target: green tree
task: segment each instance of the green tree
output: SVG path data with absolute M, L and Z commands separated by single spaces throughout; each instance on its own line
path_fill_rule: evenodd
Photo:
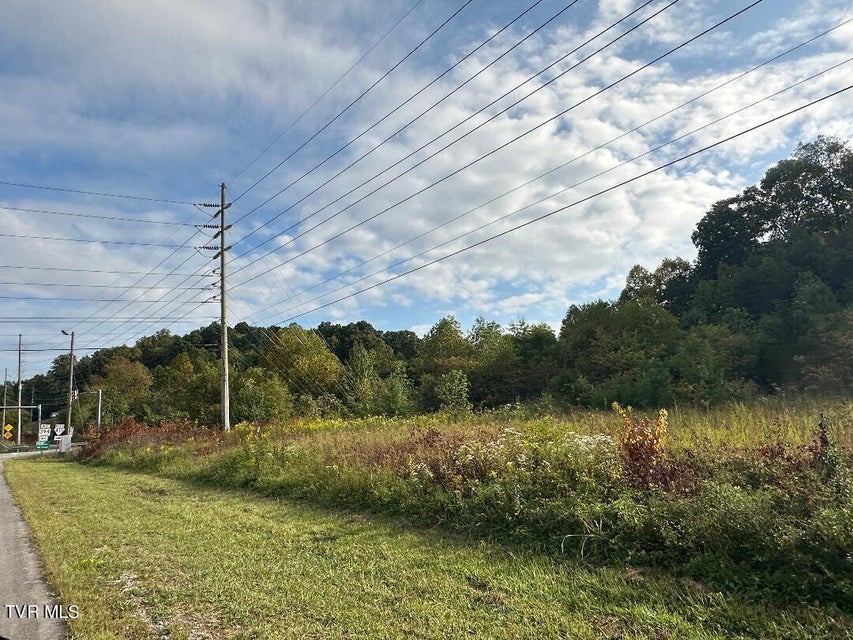
M 833 393 L 849 397 L 853 394 L 853 308 L 849 308 L 825 315 L 815 321 L 809 331 L 799 340 L 795 361 L 799 367 L 802 387 L 813 392 L 823 394 Z
M 719 201 L 713 205 L 711 209 L 700 221 L 692 235 L 692 240 L 698 251 L 697 263 L 695 268 L 697 276 L 701 279 L 715 279 L 720 264 L 739 265 L 759 246 L 759 239 L 764 235 L 766 228 L 764 201 L 760 192 L 754 186 L 738 196 Z
M 798 146 L 791 158 L 781 161 L 768 170 L 761 182 L 761 188 L 768 203 L 766 218 L 772 238 L 787 238 L 793 229 L 802 228 L 814 233 L 836 233 L 853 220 L 853 151 L 837 138 L 820 135 L 815 141 Z
M 390 416 L 403 416 L 411 414 L 415 408 L 413 386 L 411 381 L 406 374 L 405 362 L 398 361 L 389 376 L 380 382 L 376 398 L 376 408 L 379 414 Z
M 498 323 L 477 317 L 467 337 L 473 349 L 473 360 L 469 370 L 470 394 L 471 400 L 478 406 L 492 407 L 515 401 L 517 390 L 517 353 L 512 336 L 506 334 Z
M 91 390 L 101 389 L 102 393 L 102 423 L 107 424 L 114 424 L 127 417 L 142 418 L 147 414 L 146 404 L 149 399 L 153 379 L 147 368 L 141 362 L 132 362 L 122 356 L 105 365 L 105 375 L 93 377 L 90 383 Z
M 323 394 L 335 392 L 342 367 L 339 360 L 328 348 L 320 335 L 313 331 L 307 330 L 295 324 L 277 330 L 264 355 L 264 365 L 291 383 L 295 390 L 304 393 L 308 393 L 317 398 Z
M 437 322 L 426 335 L 420 345 L 415 363 L 419 373 L 438 376 L 455 369 L 465 370 L 470 366 L 473 353 L 473 348 L 463 335 L 458 321 L 452 316 L 447 316 Z
M 456 414 L 469 412 L 472 407 L 468 397 L 468 381 L 465 373 L 460 370 L 452 370 L 441 375 L 436 384 L 436 394 L 440 404 L 440 411 Z
M 364 416 L 371 415 L 377 412 L 377 398 L 381 384 L 381 380 L 375 369 L 371 355 L 360 343 L 356 343 L 350 353 L 349 360 L 344 368 L 342 385 L 347 405 L 356 416 Z
M 676 351 L 681 335 L 677 319 L 662 306 L 647 300 L 622 304 L 613 304 L 601 301 L 580 306 L 571 306 L 563 322 L 559 339 L 561 370 L 554 380 L 554 388 L 572 402 L 595 406 L 607 406 L 614 401 L 635 406 L 666 405 L 672 397 L 672 381 L 668 363 L 669 359 Z
M 522 319 L 509 326 L 515 354 L 515 396 L 526 400 L 538 398 L 547 391 L 558 370 L 558 345 L 557 338 L 549 325 L 543 323 L 529 324 Z
M 751 367 L 751 356 L 749 352 L 747 336 L 733 333 L 725 325 L 700 325 L 687 331 L 671 361 L 675 382 L 675 395 L 680 401 L 696 405 L 711 405 L 734 399 L 745 399 L 753 392 L 752 386 L 745 378 Z
M 287 385 L 276 375 L 259 367 L 254 367 L 233 376 L 231 412 L 234 421 L 262 422 L 273 421 L 280 421 L 290 416 L 293 410 L 293 401 Z

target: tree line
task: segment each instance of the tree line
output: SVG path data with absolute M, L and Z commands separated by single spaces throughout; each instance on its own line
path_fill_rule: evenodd
M 782 391 L 849 395 L 853 389 L 853 150 L 842 140 L 821 136 L 770 168 L 759 183 L 712 205 L 692 233 L 697 259 L 665 258 L 653 271 L 637 264 L 629 273 L 619 299 L 570 306 L 557 334 L 548 325 L 520 320 L 506 327 L 480 317 L 466 332 L 454 317 L 440 318 L 423 338 L 410 331 L 381 331 L 364 321 L 344 325 L 324 322 L 311 331 L 298 325 L 262 327 L 239 323 L 230 332 L 233 420 L 277 420 L 292 415 L 403 415 L 420 411 L 486 409 L 517 403 L 603 407 L 614 401 L 641 407 L 680 403 L 707 405 Z M 128 416 L 148 422 L 179 418 L 213 425 L 219 421 L 219 326 L 215 323 L 179 337 L 164 330 L 125 346 L 105 349 L 80 359 L 74 372 L 82 390 L 102 389 L 104 422 L 116 422 Z M 46 410 L 62 411 L 68 373 L 68 355 L 57 357 L 49 371 L 24 382 L 40 398 L 49 398 Z M 74 423 L 93 421 L 94 397 L 82 395 L 75 406 Z

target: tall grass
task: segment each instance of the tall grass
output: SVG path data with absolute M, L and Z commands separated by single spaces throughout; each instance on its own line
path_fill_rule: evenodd
M 631 412 L 578 412 L 551 417 L 518 406 L 464 417 L 433 415 L 403 419 L 371 418 L 356 420 L 299 421 L 273 425 L 239 425 L 230 435 L 206 435 L 185 425 L 160 429 L 131 424 L 90 443 L 83 456 L 97 463 L 120 465 L 223 486 L 250 487 L 261 493 L 401 515 L 427 527 L 438 525 L 466 535 L 502 540 L 556 554 L 578 555 L 597 562 L 627 562 L 652 565 L 709 582 L 718 587 L 774 598 L 823 601 L 847 611 L 853 610 L 853 485 L 851 478 L 853 415 L 851 402 L 773 401 L 753 405 L 739 404 L 708 411 L 677 409 L 648 420 Z M 820 421 L 829 427 L 825 438 L 817 429 Z

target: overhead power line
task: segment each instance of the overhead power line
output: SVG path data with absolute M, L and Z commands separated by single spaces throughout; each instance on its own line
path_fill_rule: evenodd
M 658 57 L 657 59 L 644 66 L 649 66 L 658 60 L 663 58 L 677 50 L 682 47 L 699 38 L 706 33 L 716 28 L 730 20 L 734 17 L 745 11 L 752 6 L 758 4 L 763 0 L 756 0 L 755 2 L 738 12 L 719 22 L 715 25 L 707 29 L 701 33 L 686 42 L 663 55 Z M 596 52 L 585 57 L 584 60 L 586 60 L 595 55 L 608 46 L 609 46 L 623 37 L 643 24 L 661 13 L 662 11 L 678 2 L 678 0 L 673 0 L 662 9 L 654 13 L 650 16 L 646 18 L 637 25 L 628 30 L 624 33 L 617 37 L 615 40 L 601 48 Z M 283 263 L 271 269 L 276 269 L 284 264 L 290 262 L 304 254 L 314 250 L 333 240 L 337 237 L 339 237 L 345 233 L 352 230 L 355 227 L 351 227 L 351 228 L 342 233 L 319 244 L 314 246 L 306 251 L 296 256 L 292 259 L 290 259 L 284 263 Z M 253 261 L 249 265 L 245 265 L 239 268 L 234 272 L 240 271 L 249 266 L 257 262 L 262 259 L 268 255 L 273 252 L 269 252 L 269 253 Z M 239 283 L 235 286 L 239 286 L 257 278 L 265 274 L 259 274 L 252 278 L 243 281 Z M 616 22 L 607 29 L 599 33 L 603 33 L 605 32 L 614 26 L 624 21 L 624 17 L 623 19 Z M 504 148 L 516 140 L 511 140 L 503 145 Z M 369 221 L 369 219 L 357 224 L 356 226 L 359 226 Z M 600 93 L 605 91 L 610 87 L 606 87 L 597 93 Z M 378 214 L 374 215 L 371 219 L 377 217 L 383 213 L 384 211 Z M 455 173 L 458 173 L 468 167 L 464 167 L 460 169 Z M 611 84 L 611 86 L 614 86 L 620 82 L 621 80 Z M 406 199 L 410 199 L 418 194 L 417 193 L 410 196 Z M 641 67 L 641 68 L 633 73 L 637 73 L 640 70 L 646 67 Z M 396 206 L 402 203 L 402 201 L 397 203 L 392 206 Z M 494 150 L 490 153 L 493 153 L 498 150 Z M 444 180 L 445 179 L 450 176 L 445 176 Z M 307 233 L 310 229 L 302 234 Z M 596 37 L 595 35 L 590 41 Z M 566 75 L 564 71 L 562 75 Z M 291 241 L 284 244 L 289 244 L 292 240 Z M 168 302 L 163 303 L 168 305 Z M 578 65 L 574 65 L 573 68 L 577 66 Z M 626 78 L 622 78 L 623 81 Z M 518 137 L 523 137 L 524 133 L 523 135 Z M 151 305 L 156 304 L 155 302 Z M 554 118 L 559 117 L 555 116 Z M 589 98 L 587 100 L 591 98 L 592 96 Z M 573 105 L 576 106 L 578 105 Z M 557 114 L 560 115 L 562 114 Z M 543 125 L 538 125 L 541 126 Z M 340 213 L 342 212 L 337 212 Z
M 174 204 L 193 205 L 193 202 L 181 200 L 150 197 L 134 195 L 109 193 L 105 192 L 84 190 L 62 187 L 42 185 L 37 185 L 8 181 L 0 181 L 0 185 L 31 189 L 35 189 L 95 196 L 163 203 L 170 204 Z
M 570 106 L 502 144 L 451 172 L 421 189 L 323 241 L 270 268 L 277 269 L 323 246 L 380 216 L 464 171 L 563 116 L 576 108 L 618 85 L 730 21 L 763 1 L 756 0 L 750 4 L 665 52 Z M 281 246 L 267 252 L 261 256 L 234 270 L 232 274 L 243 270 L 293 242 L 370 195 L 367 195 L 291 239 Z M 456 143 L 460 138 L 443 147 L 404 172 L 405 174 Z M 236 286 L 242 285 L 265 275 L 261 273 L 239 282 Z M 679 0 L 674 0 L 670 4 L 643 21 L 647 21 Z M 497 114 L 466 135 L 496 118 Z M 390 183 L 393 179 L 376 188 L 373 193 Z M 583 60 L 587 60 L 598 52 L 586 56 Z
M 138 320 L 141 318 L 135 317 L 115 317 L 108 319 L 94 319 L 84 316 L 64 316 L 60 317 L 54 316 L 1 316 L 0 323 L 50 322 L 59 323 L 75 322 L 80 323 L 87 323 L 126 322 L 130 320 Z M 164 322 L 178 322 L 184 319 L 184 317 L 175 317 L 165 316 L 163 317 L 153 316 L 145 319 L 154 319 Z M 202 318 L 205 319 L 214 320 L 217 318 Z
M 605 33 L 616 27 L 655 0 L 648 0 L 627 14 L 561 56 L 555 61 L 516 85 L 450 128 L 443 131 L 402 158 L 391 163 L 383 170 L 375 174 L 308 215 L 293 223 L 277 235 L 284 234 L 329 208 L 412 157 L 432 144 L 455 130 L 535 78 L 543 74 Z M 479 75 L 575 3 L 570 3 L 518 42 L 429 107 L 372 148 L 350 163 L 321 184 L 255 229 L 235 242 L 239 244 L 290 211 L 343 174 L 375 150 L 382 146 Z M 574 69 L 658 15 L 680 0 L 672 0 L 670 3 L 609 43 L 538 87 L 476 128 L 457 139 L 358 199 L 332 216 L 325 218 L 322 224 L 358 204 L 472 133 Z M 273 237 L 232 258 L 232 262 L 272 241 L 277 236 Z M 248 213 L 236 221 L 244 219 Z M 310 232 L 313 227 L 302 234 Z
M 628 17 L 631 15 L 632 15 L 638 10 L 636 9 L 635 9 L 620 20 L 619 20 L 612 25 L 611 24 L 611 29 L 613 25 L 614 26 L 619 24 L 623 21 Z M 679 1 L 677 0 L 673 0 L 668 6 L 670 6 L 675 3 Z M 167 301 L 163 301 L 163 304 L 169 304 L 169 302 Z M 602 33 L 606 32 L 609 28 L 601 32 Z M 640 7 L 645 6 L 645 4 L 648 4 L 648 2 L 646 2 L 646 3 Z M 598 36 L 594 36 L 591 40 L 595 38 Z M 156 303 L 152 303 L 152 305 L 158 303 L 154 302 Z M 579 47 L 574 50 L 576 50 L 581 47 Z M 535 76 L 536 75 L 532 76 L 535 77 Z M 653 14 L 656 15 L 658 14 Z M 565 54 L 568 55 L 570 54 Z M 652 17 L 654 17 L 653 15 Z M 582 44 L 581 46 L 583 46 Z M 233 260 L 232 261 L 233 263 Z
M 77 283 L 36 282 L 0 282 L 0 286 L 55 287 L 70 287 L 93 288 L 126 289 L 129 287 L 123 285 L 107 285 L 99 284 Z M 194 290 L 198 291 L 205 290 L 209 290 L 210 287 L 188 287 L 153 286 L 145 288 L 149 290 L 157 289 L 174 290 Z
M 580 205 L 691 158 L 752 132 L 788 117 L 803 110 L 853 89 L 852 84 L 772 118 L 670 161 L 618 183 L 532 219 L 423 264 L 354 292 L 285 319 L 280 322 L 286 323 L 315 312 L 402 278 L 411 274 L 485 244 L 572 208 Z
M 177 272 L 156 272 L 136 271 L 87 269 L 81 268 L 57 267 L 14 265 L 0 265 L 0 269 L 45 271 L 102 274 L 135 275 L 151 275 L 158 276 L 163 275 L 170 276 L 207 277 L 214 274 L 185 273 Z
M 853 18 L 849 18 L 826 30 L 776 55 L 672 108 L 667 110 L 627 131 L 524 182 L 477 206 L 455 216 L 393 247 L 304 289 L 280 302 L 286 302 L 339 278 L 391 253 L 499 200 L 528 186 L 610 145 L 723 88 L 838 29 L 853 21 Z M 804 83 L 848 63 L 852 59 L 847 59 L 820 72 L 786 87 L 785 88 L 674 139 L 647 152 L 591 177 L 596 178 L 675 141 L 680 140 L 697 132 Z M 371 277 L 409 261 L 446 244 L 442 243 L 425 251 L 395 263 L 366 277 Z M 556 196 L 587 181 L 576 183 L 513 212 L 517 213 Z M 306 304 L 342 289 L 336 289 L 301 304 Z M 348 283 L 345 288 L 365 279 L 360 278 L 354 282 Z M 460 238 L 458 236 L 449 242 Z
M 348 288 L 428 254 L 435 250 L 449 245 L 465 237 L 494 225 L 528 209 L 552 199 L 645 157 L 675 143 L 782 94 L 794 88 L 853 61 L 852 57 L 749 104 L 670 140 L 645 151 L 606 169 L 538 199 L 522 207 L 422 251 L 357 279 L 344 285 L 296 305 L 287 311 L 306 305 Z M 396 247 L 403 246 L 469 214 L 488 205 L 521 187 L 516 188 L 463 213 Z M 553 172 L 553 170 L 525 183 L 525 185 Z M 609 142 L 583 154 L 585 156 L 595 150 L 605 147 Z M 280 302 L 287 302 L 301 294 L 297 294 Z M 316 288 L 319 284 L 305 289 L 301 293 Z M 322 284 L 333 280 L 336 276 L 325 280 Z M 386 255 L 395 249 L 392 249 L 379 255 Z M 373 258 L 358 266 L 361 266 L 375 259 Z M 628 132 L 613 140 L 626 136 Z M 348 272 L 359 267 L 353 267 Z M 268 314 L 267 318 L 273 317 Z M 571 161 L 577 160 L 580 156 Z
M 0 210 L 13 212 L 30 213 L 74 217 L 85 218 L 108 221 L 113 221 L 145 224 L 150 225 L 185 226 L 194 226 L 190 223 L 184 223 L 168 221 L 133 218 L 114 216 L 107 216 L 51 210 L 33 209 L 7 206 L 3 205 Z
M 296 118 L 273 140 L 246 165 L 229 180 L 228 184 L 232 183 L 240 177 L 253 165 L 312 110 L 333 90 L 337 87 L 344 78 L 348 75 L 383 41 L 418 7 L 422 4 L 424 0 L 417 0 L 413 5 L 378 39 L 345 71 L 324 91 Z
M 164 244 L 113 240 L 100 240 L 81 238 L 73 238 L 58 236 L 40 236 L 24 234 L 0 233 L 0 237 L 19 238 L 26 239 L 56 241 L 96 244 L 110 244 L 130 246 L 140 246 L 179 249 L 192 247 L 185 245 Z
M 342 110 L 308 138 L 263 176 L 232 200 L 232 204 L 237 202 L 250 191 L 256 187 L 329 127 L 402 64 L 466 8 L 474 0 L 466 0 L 461 6 L 387 71 L 363 91 Z
M 444 71 L 357 135 L 281 189 L 236 219 L 233 224 L 237 224 L 278 197 L 356 142 L 460 65 L 502 33 L 543 1 L 537 0 L 535 2 Z M 467 84 L 553 21 L 579 1 L 573 0 L 492 61 L 463 83 L 448 93 L 393 134 L 386 138 L 339 172 L 291 205 L 283 212 L 266 222 L 276 219 L 315 193 L 344 172 L 379 148 Z M 259 230 L 257 229 L 241 238 L 241 243 Z M 647 5 L 655 0 L 648 0 Z

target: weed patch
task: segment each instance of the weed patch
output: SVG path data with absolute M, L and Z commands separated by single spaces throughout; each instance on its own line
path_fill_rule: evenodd
M 91 464 L 108 464 L 224 486 L 249 488 L 265 495 L 303 499 L 323 505 L 361 509 L 402 516 L 422 526 L 437 526 L 465 536 L 506 542 L 558 556 L 581 557 L 590 562 L 654 567 L 710 586 L 773 602 L 815 602 L 853 612 L 853 501 L 850 452 L 840 445 L 838 434 L 849 434 L 850 424 L 802 414 L 803 434 L 791 439 L 769 419 L 748 444 L 718 441 L 708 430 L 685 439 L 662 410 L 655 418 L 638 417 L 617 405 L 608 423 L 595 417 L 598 433 L 585 422 L 547 417 L 486 419 L 481 415 L 443 425 L 435 417 L 400 420 L 375 419 L 298 423 L 270 426 L 242 425 L 226 436 L 171 427 L 146 429 L 140 425 L 126 425 L 127 435 L 115 434 L 85 459 Z M 737 405 L 726 422 L 743 421 L 742 407 Z M 777 424 L 794 423 L 789 413 Z

